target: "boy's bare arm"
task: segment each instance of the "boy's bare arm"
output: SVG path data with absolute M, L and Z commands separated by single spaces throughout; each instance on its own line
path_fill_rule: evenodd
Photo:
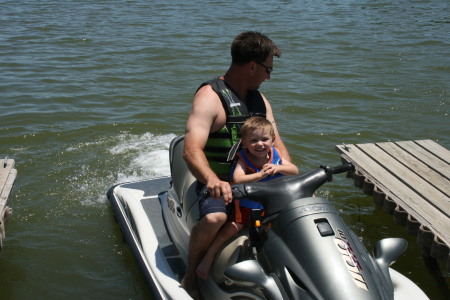
M 243 165 L 243 163 L 239 160 L 236 166 L 235 170 L 233 174 L 233 183 L 237 183 L 254 182 L 258 181 L 270 175 L 262 170 L 259 172 L 250 174 L 246 174 Z

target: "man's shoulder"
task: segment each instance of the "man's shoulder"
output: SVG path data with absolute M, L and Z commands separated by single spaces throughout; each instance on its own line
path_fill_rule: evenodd
M 198 89 L 195 95 L 195 102 L 201 102 L 206 101 L 213 102 L 217 101 L 220 102 L 220 98 L 219 96 L 213 89 L 210 85 L 204 85 Z
M 226 122 L 226 115 L 225 110 L 223 107 L 222 102 L 219 96 L 213 89 L 210 85 L 205 85 L 200 87 L 195 95 L 193 103 L 193 111 L 197 112 L 196 116 L 203 119 L 208 118 L 212 118 L 212 132 L 219 130 Z

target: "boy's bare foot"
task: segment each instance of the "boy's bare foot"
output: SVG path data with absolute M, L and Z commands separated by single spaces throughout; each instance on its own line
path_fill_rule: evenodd
M 208 279 L 208 275 L 212 265 L 214 257 L 210 259 L 209 257 L 208 259 L 208 255 L 206 255 L 197 267 L 196 272 L 198 277 L 203 279 L 206 280 Z

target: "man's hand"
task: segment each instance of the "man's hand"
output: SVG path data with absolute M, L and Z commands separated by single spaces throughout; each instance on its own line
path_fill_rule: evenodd
M 215 179 L 207 182 L 206 186 L 211 197 L 214 198 L 219 199 L 217 198 L 223 197 L 224 200 L 226 205 L 232 202 L 232 196 L 231 187 L 229 183 L 229 182 L 218 180 L 220 179 Z

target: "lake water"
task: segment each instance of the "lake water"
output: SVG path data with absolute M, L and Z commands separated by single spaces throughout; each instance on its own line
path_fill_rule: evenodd
M 117 224 L 106 196 L 109 187 L 120 182 L 169 174 L 168 147 L 172 138 L 183 133 L 194 92 L 200 83 L 224 73 L 230 62 L 229 47 L 233 38 L 242 31 L 256 30 L 267 34 L 282 50 L 283 56 L 275 61 L 272 79 L 262 85 L 261 90 L 272 103 L 279 129 L 295 163 L 304 171 L 326 164 L 335 165 L 341 161 L 333 147 L 338 144 L 431 139 L 450 149 L 449 97 L 450 89 L 450 0 L 407 0 L 241 1 L 211 1 L 139 0 L 117 1 L 108 0 L 20 1 L 1 0 L 0 5 L 0 157 L 15 158 L 18 177 L 8 205 L 13 208 L 13 217 L 6 226 L 6 239 L 0 257 L 0 299 L 147 299 L 151 296 Z M 400 236 L 409 240 L 408 252 L 393 266 L 420 286 L 431 299 L 448 299 L 448 289 L 440 285 L 427 270 L 414 237 L 409 235 L 346 178 L 341 177 L 320 189 L 319 195 L 329 197 L 344 219 L 369 248 L 383 237 Z

